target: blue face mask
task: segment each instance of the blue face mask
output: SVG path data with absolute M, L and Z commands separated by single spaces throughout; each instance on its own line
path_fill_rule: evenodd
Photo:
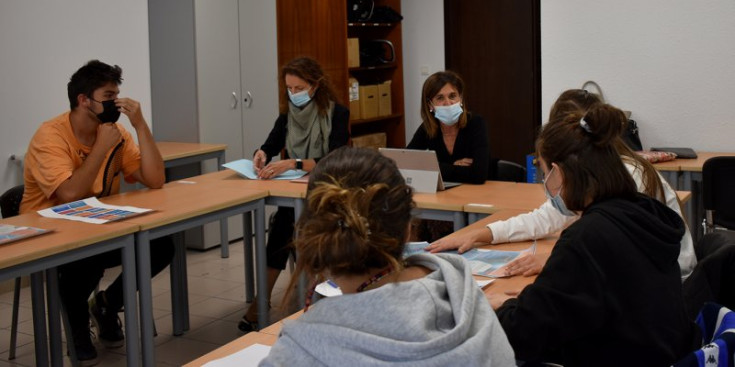
M 436 119 L 449 126 L 456 124 L 459 118 L 463 112 L 460 101 L 454 104 L 449 106 L 434 106 L 434 115 Z
M 289 89 L 288 91 L 288 95 L 290 100 L 295 106 L 300 107 L 304 106 L 305 105 L 310 102 L 311 98 L 309 95 L 310 88 L 306 90 L 302 91 L 294 94 L 293 95 Z
M 577 214 L 567 208 L 563 200 L 560 195 L 561 189 L 559 191 L 556 195 L 552 197 L 548 188 L 546 184 L 546 179 L 544 179 L 543 184 L 544 189 L 546 197 L 551 201 L 552 206 L 562 214 L 566 216 L 575 216 Z M 550 176 L 555 167 L 552 167 L 552 169 L 546 177 Z

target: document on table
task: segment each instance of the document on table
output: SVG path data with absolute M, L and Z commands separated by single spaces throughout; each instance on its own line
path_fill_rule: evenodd
M 226 163 L 221 166 L 235 171 L 240 175 L 249 179 L 258 179 L 252 160 L 246 159 L 241 159 Z M 279 180 L 292 180 L 297 179 L 305 175 L 308 172 L 301 170 L 288 170 L 273 178 Z
M 96 224 L 101 224 L 143 214 L 152 211 L 152 209 L 148 209 L 129 206 L 124 206 L 108 205 L 101 202 L 96 197 L 92 197 L 72 202 L 37 211 L 42 216 L 50 218 L 55 218 L 79 221 Z
M 18 226 L 6 224 L 0 224 L 0 245 L 14 241 L 22 239 L 39 235 L 50 232 L 51 230 L 33 227 L 22 226 Z
M 228 356 L 215 360 L 209 362 L 203 365 L 203 367 L 240 367 L 257 366 L 269 353 L 271 348 L 272 347 L 260 344 L 254 344 Z
M 447 251 L 442 253 L 456 254 L 464 257 L 469 263 L 472 269 L 472 274 L 481 276 L 495 278 L 507 276 L 503 269 L 505 265 L 517 258 L 535 253 L 536 245 L 536 241 L 532 246 L 527 249 L 520 251 L 509 251 L 486 249 L 473 249 L 460 255 L 457 251 Z M 408 242 L 404 249 L 404 258 L 414 254 L 424 252 L 424 248 L 428 246 L 429 242 Z

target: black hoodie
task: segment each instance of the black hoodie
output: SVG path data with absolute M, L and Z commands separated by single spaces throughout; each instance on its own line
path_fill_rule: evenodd
M 634 200 L 612 199 L 591 204 L 579 219 L 562 233 L 547 262 L 535 282 L 524 289 L 518 298 L 507 301 L 496 312 L 519 360 L 557 362 L 568 366 L 668 366 L 697 347 L 698 335 L 695 324 L 686 317 L 681 291 L 680 271 L 677 260 L 680 248 L 680 240 L 685 231 L 682 219 L 673 211 L 654 199 L 639 194 Z

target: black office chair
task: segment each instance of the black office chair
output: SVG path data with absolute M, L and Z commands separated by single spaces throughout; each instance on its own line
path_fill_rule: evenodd
M 518 164 L 510 161 L 502 160 L 497 161 L 496 180 L 500 181 L 519 182 L 526 182 L 526 168 Z
M 703 203 L 705 211 L 704 228 L 705 234 L 710 233 L 718 229 L 735 230 L 735 194 L 732 189 L 735 178 L 735 157 L 714 157 L 709 159 L 704 163 L 702 172 L 703 176 Z
M 24 190 L 24 185 L 19 185 L 7 190 L 0 198 L 0 211 L 3 218 L 7 218 L 15 216 L 19 214 L 19 209 Z M 10 343 L 8 360 L 12 360 L 15 359 L 15 355 L 17 342 L 17 333 L 20 291 L 21 287 L 21 277 L 16 277 L 15 282 L 12 315 Z

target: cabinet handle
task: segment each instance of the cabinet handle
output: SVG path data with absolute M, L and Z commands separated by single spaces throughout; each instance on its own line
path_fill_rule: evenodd
M 233 103 L 231 105 L 231 109 L 236 109 L 237 107 L 238 102 L 238 98 L 236 94 L 236 92 L 232 92 Z
M 247 104 L 246 107 L 247 108 L 251 108 L 252 104 L 252 95 L 250 91 L 246 91 L 247 97 L 244 98 L 244 102 Z

